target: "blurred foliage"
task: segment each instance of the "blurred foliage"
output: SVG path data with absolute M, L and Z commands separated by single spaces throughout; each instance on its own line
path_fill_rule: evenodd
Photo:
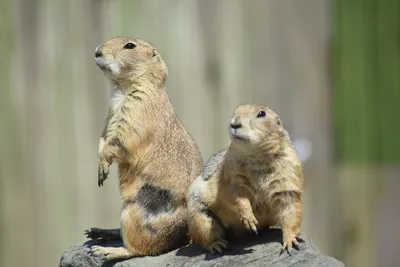
M 336 157 L 339 162 L 348 163 L 400 163 L 400 126 L 398 116 L 400 112 L 400 10 L 400 0 L 336 0 L 335 5 L 334 51 L 333 62 L 333 86 L 336 142 L 335 147 Z

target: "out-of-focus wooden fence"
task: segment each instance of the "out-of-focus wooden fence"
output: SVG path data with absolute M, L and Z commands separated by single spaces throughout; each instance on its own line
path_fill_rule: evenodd
M 338 0 L 333 2 L 335 18 L 334 22 L 332 67 L 334 105 L 335 145 L 342 206 L 342 217 L 339 253 L 348 266 L 398 266 L 400 261 L 400 254 L 396 251 L 400 244 L 399 226 L 400 222 L 400 210 L 397 206 L 399 202 L 400 180 L 400 170 L 399 166 L 400 156 L 400 126 L 398 122 L 400 91 L 400 2 L 396 0 L 356 0 L 352 1 Z

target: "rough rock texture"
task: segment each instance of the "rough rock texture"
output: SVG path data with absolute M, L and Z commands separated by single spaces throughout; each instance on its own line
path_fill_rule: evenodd
M 181 248 L 159 256 L 135 258 L 123 261 L 105 261 L 103 257 L 94 257 L 88 254 L 90 246 L 94 245 L 113 246 L 121 246 L 121 241 L 107 241 L 97 240 L 89 241 L 82 245 L 77 245 L 73 246 L 61 256 L 59 267 L 75 267 L 82 266 L 93 267 L 97 266 L 108 267 L 112 266 L 119 267 L 137 267 L 144 266 L 149 267 L 162 266 L 166 267 L 193 266 L 205 267 L 206 266 L 245 266 L 249 267 L 262 266 L 268 266 L 281 267 L 285 266 L 330 267 L 345 267 L 342 263 L 330 257 L 321 254 L 308 237 L 303 234 L 301 236 L 305 241 L 305 243 L 300 243 L 300 251 L 292 250 L 292 254 L 290 257 L 286 252 L 280 255 L 281 247 L 281 231 L 277 229 L 270 229 L 260 233 L 258 236 L 251 236 L 237 240 L 231 242 L 231 247 L 229 251 L 223 255 L 212 255 L 208 253 L 198 245 L 193 245 Z

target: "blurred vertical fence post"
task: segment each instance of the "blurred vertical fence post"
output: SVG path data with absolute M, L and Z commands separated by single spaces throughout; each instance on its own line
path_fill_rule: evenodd
M 400 209 L 393 204 L 399 202 L 400 179 L 399 181 L 400 144 L 399 140 L 400 130 L 398 115 L 400 111 L 399 101 L 400 97 L 400 2 L 396 0 L 359 0 L 351 1 L 339 0 L 334 2 L 335 39 L 333 54 L 334 109 L 335 115 L 335 143 L 340 185 L 340 193 L 344 204 L 343 215 L 342 249 L 344 261 L 350 266 L 395 266 L 400 260 L 400 254 L 396 251 L 400 244 L 400 238 L 398 228 L 400 221 Z
M 1 66 L 0 71 L 0 126 L 0 145 L 1 149 L 0 158 L 0 196 L 2 208 L 1 215 L 2 257 L 0 258 L 1 266 L 15 266 L 13 258 L 19 258 L 18 263 L 23 266 L 30 265 L 33 259 L 33 254 L 29 253 L 33 243 L 32 218 L 32 208 L 30 200 L 32 194 L 29 187 L 29 179 L 26 179 L 25 173 L 32 173 L 25 169 L 25 159 L 22 148 L 24 144 L 22 133 L 24 129 L 21 122 L 21 118 L 20 107 L 22 102 L 19 98 L 19 92 L 16 92 L 12 86 L 11 77 L 14 75 L 23 80 L 23 70 L 18 68 L 18 73 L 12 74 L 15 69 L 16 53 L 18 45 L 17 38 L 20 33 L 16 31 L 15 25 L 17 21 L 15 7 L 15 2 L 4 0 L 0 2 L 0 22 L 1 26 L 0 39 L 0 48 L 1 52 L 0 59 Z M 27 8 L 34 10 L 35 0 L 27 4 Z M 24 252 L 23 257 L 20 256 L 22 251 Z M 15 225 L 15 228 L 11 228 L 10 225 Z
M 11 101 L 10 82 L 9 78 L 10 76 L 11 54 L 12 40 L 12 24 L 11 3 L 4 0 L 0 2 L 0 52 L 0 61 L 1 65 L 0 74 L 0 125 L 4 127 L 0 130 L 0 150 L 7 151 L 14 145 L 18 147 L 18 136 L 13 136 L 17 130 L 16 121 L 12 122 L 12 118 L 8 116 L 8 110 L 13 109 Z M 7 219 L 6 215 L 9 207 L 5 206 L 9 203 L 8 195 L 9 196 L 5 190 L 6 186 L 7 178 L 15 175 L 18 170 L 14 171 L 8 165 L 14 160 L 18 159 L 18 149 L 16 149 L 13 154 L 6 155 L 5 153 L 0 153 L 0 232 L 0 236 L 4 239 L 10 236 L 6 234 L 5 227 L 7 223 Z M 7 250 L 5 242 L 0 242 L 0 265 L 5 266 L 6 262 L 5 257 Z M 3 126 L 8 125 L 7 129 Z

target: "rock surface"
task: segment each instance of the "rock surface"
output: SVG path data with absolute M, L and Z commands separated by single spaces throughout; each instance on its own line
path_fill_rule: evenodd
M 113 241 L 91 240 L 82 245 L 74 245 L 62 255 L 60 262 L 59 267 L 121 267 L 141 267 L 139 266 L 152 267 L 161 266 L 168 267 L 191 266 L 201 267 L 212 266 L 245 266 L 249 267 L 262 266 L 271 266 L 278 267 L 289 266 L 298 267 L 302 266 L 306 267 L 344 267 L 343 263 L 320 253 L 316 247 L 308 237 L 303 234 L 301 236 L 305 241 L 305 243 L 300 243 L 300 250 L 291 250 L 291 257 L 285 252 L 280 255 L 281 247 L 281 231 L 278 229 L 270 229 L 262 232 L 257 236 L 252 236 L 238 240 L 232 241 L 230 250 L 223 255 L 212 255 L 204 250 L 198 245 L 192 245 L 175 250 L 159 256 L 140 257 L 122 261 L 107 261 L 102 257 L 95 257 L 88 254 L 89 250 L 92 245 L 112 246 L 121 246 L 122 241 Z

